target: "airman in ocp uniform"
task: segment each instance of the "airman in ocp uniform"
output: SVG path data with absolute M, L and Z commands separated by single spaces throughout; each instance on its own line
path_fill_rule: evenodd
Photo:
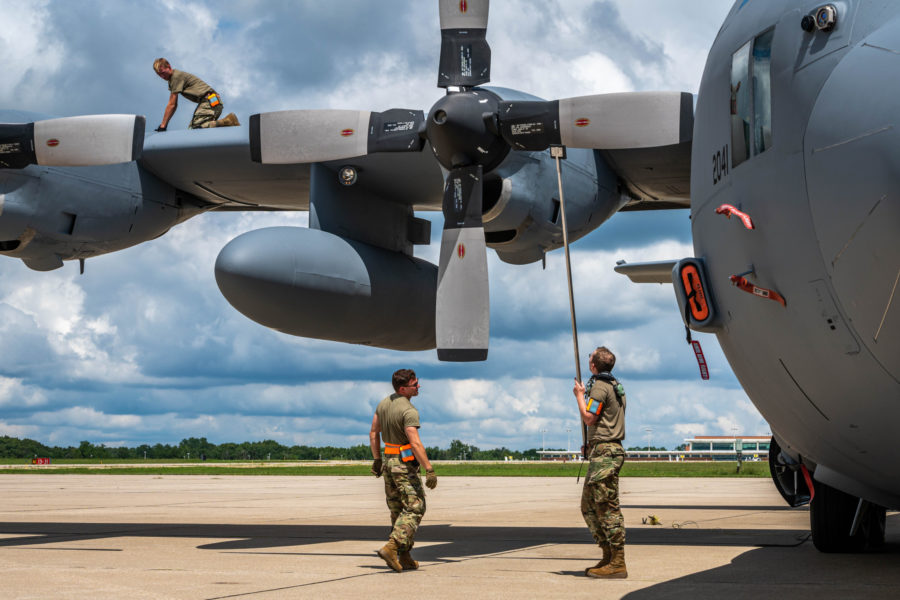
M 437 478 L 418 434 L 420 425 L 418 411 L 409 400 L 419 393 L 419 382 L 413 370 L 401 368 L 392 375 L 392 383 L 395 393 L 383 399 L 376 409 L 370 431 L 370 443 L 373 459 L 372 473 L 377 476 L 384 476 L 386 502 L 390 512 L 392 529 L 389 540 L 377 553 L 395 572 L 418 569 L 418 562 L 413 559 L 410 554 L 417 528 L 425 512 L 426 506 L 424 490 L 419 475 L 419 466 L 424 467 L 426 471 L 425 485 L 431 490 L 437 486 Z M 382 460 L 380 439 L 383 435 L 385 446 Z
M 173 69 L 166 58 L 157 58 L 153 65 L 154 69 L 158 76 L 167 81 L 170 93 L 170 98 L 165 110 L 162 121 L 156 132 L 166 131 L 168 123 L 176 111 L 179 93 L 192 102 L 197 103 L 189 128 L 191 129 L 232 126 L 240 125 L 235 113 L 230 113 L 223 119 L 217 120 L 223 111 L 223 105 L 221 97 L 207 84 L 202 80 L 194 75 L 183 71 Z
M 619 473 L 626 457 L 621 442 L 625 435 L 625 416 L 626 400 L 623 386 L 610 374 L 615 362 L 615 355 L 605 347 L 598 347 L 590 356 L 590 369 L 593 375 L 586 386 L 577 380 L 573 392 L 577 400 L 582 420 L 588 428 L 586 453 L 590 461 L 584 485 L 581 503 L 581 511 L 594 539 L 602 549 L 602 559 L 593 567 L 585 570 L 585 575 L 596 578 L 627 578 L 627 572 L 624 557 L 625 533 L 624 522 L 619 503 Z

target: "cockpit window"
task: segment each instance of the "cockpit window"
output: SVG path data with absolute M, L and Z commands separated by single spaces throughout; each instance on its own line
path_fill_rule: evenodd
M 730 109 L 732 148 L 731 155 L 733 168 L 753 156 L 758 155 L 772 146 L 771 85 L 771 51 L 774 29 L 770 29 L 746 44 L 733 54 L 730 87 Z
M 750 156 L 750 137 L 751 103 L 749 79 L 749 58 L 751 43 L 749 42 L 733 54 L 732 61 L 730 95 L 730 104 L 732 143 L 732 167 L 739 165 Z
M 772 142 L 771 115 L 771 49 L 774 30 L 770 30 L 755 38 L 753 46 L 753 63 L 752 67 L 753 79 L 754 131 L 754 140 L 755 154 L 762 153 L 770 147 Z

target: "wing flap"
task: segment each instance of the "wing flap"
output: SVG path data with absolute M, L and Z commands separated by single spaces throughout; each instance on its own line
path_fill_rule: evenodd
M 660 202 L 668 204 L 664 208 L 690 208 L 690 183 L 692 142 L 688 141 L 680 144 L 661 147 L 598 151 L 607 163 L 625 183 L 630 193 L 635 199 L 633 203 L 629 203 L 623 210 L 643 210 L 657 208 L 654 203 Z

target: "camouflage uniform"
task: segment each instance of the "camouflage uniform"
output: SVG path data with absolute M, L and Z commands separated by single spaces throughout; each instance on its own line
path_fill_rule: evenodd
M 220 101 L 214 108 L 210 104 L 207 95 L 214 92 L 210 86 L 196 76 L 186 72 L 173 69 L 169 82 L 169 91 L 173 94 L 180 94 L 187 99 L 198 104 L 193 114 L 189 128 L 191 129 L 217 127 L 216 121 L 223 111 L 224 104 Z
M 386 500 L 391 515 L 392 531 L 390 536 L 396 543 L 399 551 L 408 551 L 413 547 L 416 530 L 426 510 L 426 503 L 424 491 L 418 472 L 419 468 L 411 463 L 403 463 L 397 456 L 386 459 L 383 471 Z
M 383 473 L 385 488 L 386 502 L 391 514 L 392 531 L 390 537 L 397 545 L 399 551 L 408 551 L 413 547 L 416 530 L 426 510 L 425 494 L 419 474 L 419 465 L 417 461 L 403 462 L 398 454 L 384 455 Z M 418 411 L 407 397 L 397 393 L 383 399 L 376 409 L 376 414 L 381 425 L 383 438 L 386 443 L 402 445 L 409 442 L 404 428 L 420 426 Z
M 597 545 L 613 548 L 623 548 L 625 543 L 625 526 L 619 503 L 619 473 L 625 458 L 625 452 L 621 444 L 625 430 L 625 396 L 617 397 L 614 387 L 602 378 L 592 377 L 585 394 L 602 403 L 599 420 L 588 430 L 589 456 L 589 465 L 585 479 L 581 503 L 581 512 Z
M 601 442 L 593 444 L 589 458 L 590 462 L 585 479 L 581 503 L 582 514 L 594 539 L 600 546 L 621 547 L 625 545 L 625 531 L 624 522 L 619 503 L 619 472 L 624 462 L 625 454 L 623 447 L 619 442 Z

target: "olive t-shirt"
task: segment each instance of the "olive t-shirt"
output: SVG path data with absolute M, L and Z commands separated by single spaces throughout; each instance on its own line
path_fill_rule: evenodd
M 381 401 L 375 410 L 381 427 L 383 440 L 388 443 L 403 445 L 410 443 L 406 434 L 406 427 L 420 428 L 419 415 L 417 410 L 408 398 L 398 393 L 394 393 Z
M 588 439 L 592 442 L 600 442 L 621 441 L 625 436 L 625 394 L 619 403 L 613 385 L 601 379 L 595 379 L 591 389 L 589 397 L 602 402 L 600 417 L 594 426 L 588 428 Z
M 201 102 L 206 95 L 214 90 L 209 85 L 194 75 L 183 71 L 173 69 L 172 74 L 168 82 L 170 94 L 180 94 L 189 100 L 196 103 Z

